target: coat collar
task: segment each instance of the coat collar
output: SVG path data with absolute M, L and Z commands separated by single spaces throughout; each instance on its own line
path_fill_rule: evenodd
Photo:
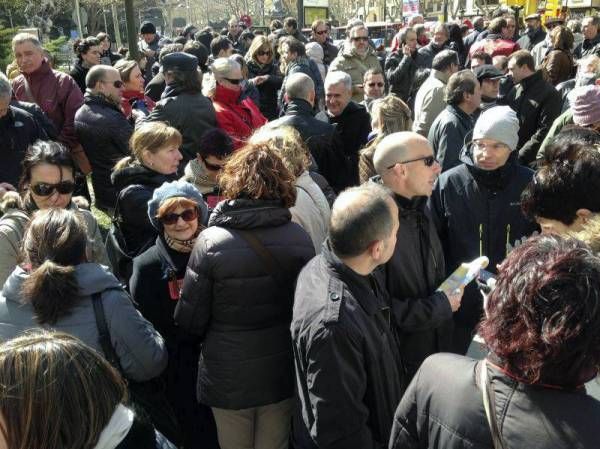
M 239 103 L 240 98 L 241 94 L 241 90 L 239 91 L 235 91 L 231 89 L 228 89 L 220 84 L 217 83 L 215 92 L 214 97 L 214 101 L 219 102 L 224 104 L 235 105 Z

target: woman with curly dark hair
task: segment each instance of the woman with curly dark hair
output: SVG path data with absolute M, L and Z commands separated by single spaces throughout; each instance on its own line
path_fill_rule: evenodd
M 77 57 L 77 60 L 73 68 L 69 73 L 76 82 L 84 94 L 86 90 L 86 76 L 92 66 L 97 65 L 101 63 L 102 50 L 100 41 L 93 37 L 88 37 L 84 39 L 78 39 L 74 42 L 73 47 L 74 52 Z
M 298 224 L 292 223 L 289 209 L 297 199 L 293 176 L 276 153 L 266 144 L 250 144 L 233 154 L 226 164 L 219 179 L 225 200 L 217 205 L 209 220 L 209 227 L 200 233 L 190 257 L 180 299 L 175 312 L 175 319 L 183 330 L 200 336 L 202 343 L 198 374 L 197 394 L 199 402 L 212 406 L 221 449 L 265 447 L 277 449 L 287 449 L 292 407 L 294 374 L 290 330 L 295 280 L 301 269 L 314 255 L 314 248 L 308 235 Z
M 556 235 L 543 235 L 531 239 L 515 249 L 499 267 L 497 284 L 487 298 L 486 316 L 481 323 L 479 331 L 491 353 L 481 362 L 460 355 L 440 354 L 429 357 L 423 364 L 408 388 L 397 410 L 389 447 L 394 449 L 423 447 L 452 449 L 460 447 L 487 448 L 524 448 L 533 449 L 588 448 L 597 447 L 597 426 L 600 421 L 600 402 L 587 395 L 584 384 L 596 377 L 600 363 L 600 260 L 587 245 L 577 239 L 566 239 Z

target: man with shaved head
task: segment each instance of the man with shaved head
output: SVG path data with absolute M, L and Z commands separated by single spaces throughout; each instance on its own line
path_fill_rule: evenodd
M 425 358 L 434 353 L 448 351 L 451 347 L 453 312 L 460 307 L 462 291 L 437 291 L 446 275 L 443 250 L 434 225 L 425 209 L 426 202 L 432 191 L 441 168 L 427 139 L 414 132 L 398 132 L 387 136 L 377 144 L 373 159 L 375 169 L 384 185 L 392 191 L 399 213 L 399 230 L 394 253 L 382 271 L 382 280 L 391 298 L 392 321 L 398 331 L 401 357 L 410 380 Z
M 369 449 L 387 447 L 396 403 L 402 396 L 404 384 L 404 373 L 398 351 L 395 329 L 390 323 L 389 302 L 384 288 L 372 274 L 375 268 L 388 261 L 394 250 L 398 228 L 398 209 L 388 191 L 374 182 L 343 191 L 333 205 L 328 238 L 321 253 L 310 261 L 301 272 L 298 279 L 291 328 L 295 358 L 297 392 L 301 409 L 294 424 L 294 447 L 310 448 L 354 448 Z

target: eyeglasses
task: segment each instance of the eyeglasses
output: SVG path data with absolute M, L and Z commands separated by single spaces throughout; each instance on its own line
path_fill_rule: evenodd
M 158 219 L 165 225 L 173 225 L 177 223 L 180 217 L 186 222 L 190 222 L 198 218 L 198 211 L 195 207 L 194 209 L 188 209 L 184 210 L 181 214 L 171 213 L 166 214 Z
M 52 195 L 56 191 L 60 194 L 71 194 L 75 189 L 75 183 L 71 181 L 62 181 L 55 184 L 44 183 L 40 183 L 33 185 L 30 187 L 33 193 L 39 196 L 46 197 Z
M 424 162 L 425 166 L 430 167 L 439 162 L 435 157 L 436 156 L 423 156 L 425 157 L 421 157 L 409 160 L 396 162 L 388 167 L 386 168 L 389 170 L 393 168 L 398 164 L 406 164 L 412 162 L 420 161 L 422 160 Z
M 201 157 L 201 159 L 206 168 L 211 171 L 219 171 L 223 169 L 223 165 L 218 165 L 212 164 L 206 161 L 207 160 L 203 157 Z
M 243 80 L 244 79 L 237 79 L 223 78 L 230 83 L 235 85 L 239 85 Z
M 124 82 L 120 80 L 112 81 L 114 82 L 103 80 L 101 80 L 101 82 L 111 84 L 111 82 L 113 86 L 118 89 L 124 86 Z
M 376 82 L 378 83 L 372 82 L 374 83 L 367 83 L 367 86 L 370 87 L 375 87 L 375 86 L 379 87 L 383 87 L 384 85 L 384 83 L 382 82 Z
M 264 51 L 260 50 L 258 51 L 257 52 L 257 56 L 263 56 L 268 55 L 270 56 L 272 54 L 271 51 Z
M 370 39 L 367 37 L 352 37 L 351 40 L 354 41 L 362 41 L 366 42 Z
M 322 30 L 320 31 L 315 31 L 315 34 L 320 35 L 322 35 L 328 33 L 328 30 Z

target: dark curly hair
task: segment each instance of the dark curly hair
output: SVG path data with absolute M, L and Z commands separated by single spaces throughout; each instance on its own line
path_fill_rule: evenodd
M 530 239 L 512 251 L 499 268 L 497 285 L 488 298 L 486 316 L 480 325 L 479 332 L 492 352 L 498 357 L 506 369 L 527 383 L 545 383 L 570 387 L 578 386 L 594 377 L 600 364 L 600 260 L 585 243 L 575 239 L 561 237 L 557 235 L 542 235 Z
M 553 161 L 549 164 L 542 167 L 522 193 L 521 202 L 523 213 L 531 219 L 538 217 L 557 220 L 566 225 L 571 225 L 577 217 L 577 209 L 587 209 L 593 212 L 600 212 L 600 195 L 591 192 L 600 192 L 600 152 L 596 145 L 573 143 L 567 147 L 563 146 L 560 151 L 553 151 Z
M 81 61 L 82 59 L 82 55 L 87 53 L 91 47 L 100 45 L 100 41 L 94 37 L 88 37 L 83 39 L 77 39 L 73 44 L 73 50 L 77 57 Z
M 242 198 L 268 200 L 281 200 L 283 207 L 290 208 L 296 203 L 296 192 L 293 175 L 286 167 L 277 153 L 267 144 L 261 143 L 259 144 L 249 144 L 233 154 L 226 164 L 219 178 L 219 183 L 223 191 L 223 195 L 228 199 Z

